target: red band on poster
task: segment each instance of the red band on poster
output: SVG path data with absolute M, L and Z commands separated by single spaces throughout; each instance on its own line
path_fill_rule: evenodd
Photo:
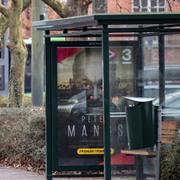
M 57 62 L 60 63 L 67 58 L 72 56 L 76 54 L 77 53 L 78 53 L 82 50 L 79 48 L 71 48 L 67 47 L 69 48 L 58 48 L 57 51 Z

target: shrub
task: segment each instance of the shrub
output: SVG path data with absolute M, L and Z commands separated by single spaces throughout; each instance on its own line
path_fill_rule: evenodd
M 27 108 L 1 108 L 0 111 L 0 161 L 9 165 L 20 166 L 27 167 L 30 171 L 31 169 L 36 170 L 44 169 L 45 153 L 45 114 L 43 108 Z
M 163 147 L 162 149 L 161 158 L 161 180 L 179 180 L 180 178 L 180 137 L 178 137 L 172 145 Z

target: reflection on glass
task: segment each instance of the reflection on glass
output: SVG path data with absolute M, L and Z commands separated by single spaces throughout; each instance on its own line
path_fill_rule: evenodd
M 111 116 L 110 120 L 111 136 L 111 148 L 113 149 L 113 153 L 111 155 L 111 159 L 112 179 L 117 178 L 117 174 L 120 173 L 122 169 L 129 173 L 127 166 L 128 167 L 133 167 L 135 163 L 134 157 L 123 154 L 121 152 L 122 149 L 127 149 L 127 134 L 126 119 L 124 115 L 125 109 L 127 105 L 124 96 L 136 96 L 136 82 L 135 84 L 136 73 L 135 69 L 137 61 L 136 56 L 137 49 L 137 44 L 134 44 L 134 46 L 129 42 L 128 46 L 122 47 L 120 52 L 118 49 L 113 49 L 113 52 L 115 52 L 116 56 L 121 58 L 116 58 L 110 62 L 110 106 Z
M 180 119 L 180 83 L 179 68 L 180 70 L 179 52 L 180 36 L 176 34 L 177 35 L 166 35 L 165 38 L 165 50 L 164 48 L 165 54 L 165 72 L 164 76 L 165 80 L 165 92 L 164 90 L 165 96 L 163 102 L 162 126 L 167 123 L 169 125 L 166 127 L 170 127 L 174 126 L 173 124 L 179 123 Z M 156 98 L 154 102 L 155 105 L 159 105 L 159 78 L 159 67 L 158 63 L 159 59 L 158 51 L 159 51 L 158 47 L 162 46 L 160 44 L 159 46 L 158 41 L 157 41 L 153 43 L 153 40 L 147 37 L 142 39 L 144 39 L 143 55 L 144 67 L 143 71 L 142 76 L 144 87 L 144 91 L 143 92 L 146 97 L 154 97 Z M 153 162 L 149 160 L 147 164 L 149 166 L 145 167 L 149 172 L 150 167 L 148 164 Z M 167 141 L 167 136 L 166 139 Z

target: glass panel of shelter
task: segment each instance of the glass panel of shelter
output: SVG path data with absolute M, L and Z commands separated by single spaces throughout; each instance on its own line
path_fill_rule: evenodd
M 159 57 L 159 47 L 164 45 L 159 44 L 157 36 L 151 36 L 143 37 L 142 52 L 142 59 L 143 69 L 136 69 L 141 76 L 134 78 L 134 76 L 130 77 L 135 80 L 133 82 L 129 78 L 127 82 L 134 83 L 135 87 L 130 87 L 127 89 L 132 91 L 127 95 L 137 95 L 136 91 L 139 86 L 142 90 L 142 94 L 138 94 L 138 96 L 145 97 L 151 97 L 155 98 L 153 104 L 157 105 L 161 104 L 163 109 L 163 113 L 161 114 L 163 122 L 169 122 L 175 124 L 179 124 L 180 116 L 180 87 L 179 64 L 180 66 L 179 57 L 179 50 L 180 46 L 178 45 L 180 40 L 179 35 L 175 35 L 164 35 L 164 41 L 165 39 L 164 48 L 164 52 L 165 60 L 164 58 L 165 68 L 164 80 L 165 86 L 164 93 L 165 95 L 162 102 L 160 102 L 159 94 L 161 91 L 159 88 L 159 71 L 159 59 L 162 57 Z M 112 139 L 111 142 L 113 152 L 111 160 L 112 168 L 112 179 L 116 179 L 118 172 L 123 176 L 124 169 L 127 170 L 127 166 L 113 166 L 113 163 L 118 161 L 115 161 L 114 157 L 120 160 L 122 155 L 120 152 L 122 147 L 127 147 L 122 145 L 123 141 L 119 139 Z M 144 176 L 150 175 L 151 177 L 155 175 L 156 163 L 155 158 L 148 159 L 150 158 L 143 158 L 144 166 Z M 113 134 L 116 126 L 118 130 L 116 136 L 123 134 L 122 128 L 123 126 L 114 123 L 111 117 L 111 127 Z M 129 155 L 128 158 L 122 158 L 126 162 L 130 162 L 136 164 L 132 159 L 127 159 L 131 157 Z M 133 174 L 133 170 L 128 169 L 125 174 Z M 125 95 L 127 94 L 127 90 L 123 91 L 123 88 L 118 90 Z M 118 100 L 119 102 L 119 97 L 115 97 L 113 101 L 117 104 Z M 110 77 L 113 74 L 114 68 L 110 69 Z M 113 97 L 113 93 L 115 94 L 111 87 L 111 97 Z M 133 64 L 138 63 L 138 58 L 136 62 L 134 58 Z M 120 72 L 120 67 L 115 70 Z M 123 78 L 118 81 L 123 83 Z M 115 151 L 113 147 L 114 143 L 116 146 Z M 133 76 L 138 73 L 134 71 Z M 118 158 L 117 152 L 119 152 L 119 156 Z M 113 116 L 117 118 L 118 115 Z M 119 113 L 119 120 L 121 115 Z M 129 167 L 133 167 L 131 164 Z M 132 177 L 132 175 L 128 175 Z M 178 136 L 178 134 L 175 135 Z M 116 86 L 111 86 L 112 87 Z
M 127 143 L 126 120 L 125 113 L 126 103 L 123 96 L 136 96 L 136 84 L 135 82 L 137 61 L 138 55 L 137 57 L 138 45 L 137 40 L 130 40 L 126 41 L 123 36 L 123 41 L 128 42 L 126 45 L 120 48 L 113 49 L 109 49 L 117 55 L 113 58 L 110 58 L 109 62 L 110 64 L 110 110 L 111 142 L 111 157 L 112 179 L 119 177 L 124 173 L 122 172 L 130 167 L 134 167 L 135 162 L 133 156 L 129 157 L 125 155 L 121 154 L 121 149 L 127 149 Z
M 179 127 L 180 115 L 180 81 L 179 70 L 180 66 L 179 55 L 180 45 L 179 47 L 180 42 L 180 38 L 179 34 L 176 34 L 172 35 L 166 35 L 165 38 L 165 92 L 163 104 L 163 115 L 162 119 L 167 122 L 171 123 L 176 124 L 177 127 Z M 174 138 L 179 135 L 179 132 L 177 128 L 177 133 Z
M 142 45 L 139 44 L 138 38 L 134 37 L 134 41 L 138 43 L 130 47 L 126 47 L 125 50 L 119 51 L 120 54 L 127 53 L 132 55 L 130 56 L 126 56 L 119 55 L 119 58 L 115 59 L 114 61 L 110 61 L 110 98 L 111 105 L 110 107 L 111 113 L 111 159 L 112 179 L 114 180 L 118 177 L 122 177 L 136 179 L 136 167 L 137 163 L 134 155 L 128 155 L 121 153 L 121 150 L 127 149 L 128 138 L 127 137 L 127 132 L 126 115 L 125 108 L 130 105 L 125 100 L 123 96 L 153 97 L 158 98 L 159 94 L 158 88 L 159 82 L 158 83 L 159 78 L 158 73 L 159 69 L 158 42 L 154 44 L 153 40 L 158 38 L 152 37 L 142 37 Z M 151 158 L 151 159 L 143 157 L 143 172 L 145 176 L 155 176 L 155 158 Z M 129 57 L 129 61 L 124 61 L 125 56 L 127 58 Z M 142 69 L 139 69 L 141 63 Z M 127 41 L 129 41 L 129 37 L 127 37 Z M 138 53 L 142 53 L 141 55 Z

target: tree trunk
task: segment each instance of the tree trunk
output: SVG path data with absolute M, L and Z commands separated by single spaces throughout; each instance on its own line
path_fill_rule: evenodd
M 36 28 L 32 28 L 32 48 L 31 67 L 31 84 L 32 100 L 32 104 L 35 106 L 42 106 L 43 104 L 43 94 L 44 80 L 43 76 L 44 70 L 44 50 L 43 37 L 43 33 L 42 31 L 38 31 Z M 45 4 L 41 1 L 33 0 L 32 3 L 32 19 L 33 21 L 42 20 L 40 16 L 44 14 L 45 8 Z
M 14 107 L 19 107 L 23 105 L 24 85 L 24 79 L 25 65 L 27 56 L 27 52 L 26 47 L 23 41 L 21 29 L 21 19 L 22 5 L 22 1 L 17 1 L 13 0 L 12 3 L 10 14 L 9 25 L 9 45 L 11 56 L 10 74 L 9 91 L 9 106 Z

